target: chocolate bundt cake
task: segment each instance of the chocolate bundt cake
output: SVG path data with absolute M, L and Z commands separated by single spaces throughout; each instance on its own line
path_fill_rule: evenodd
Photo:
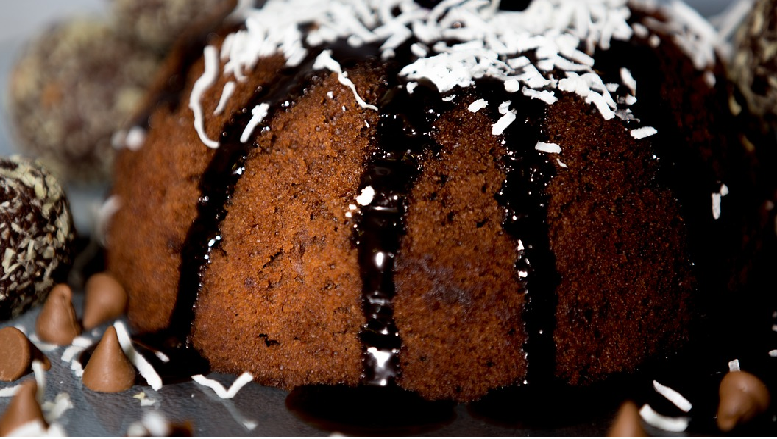
M 107 265 L 129 292 L 129 320 L 140 333 L 161 332 L 195 348 L 217 372 L 251 372 L 257 382 L 287 388 L 307 384 L 396 384 L 430 399 L 475 400 L 494 388 L 527 382 L 594 383 L 682 349 L 708 315 L 747 280 L 748 257 L 758 244 L 759 203 L 751 172 L 753 158 L 732 127 L 726 106 L 728 90 L 702 19 L 677 3 L 672 15 L 618 1 L 446 2 L 270 1 L 260 9 L 241 3 L 228 22 L 167 62 L 163 89 L 139 115 L 130 140 L 117 159 L 113 197 L 120 207 L 110 222 Z

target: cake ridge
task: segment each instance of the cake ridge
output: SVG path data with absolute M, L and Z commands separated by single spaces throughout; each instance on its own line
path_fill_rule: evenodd
M 271 120 L 274 113 L 281 110 L 288 105 L 293 96 L 300 94 L 312 72 L 310 68 L 316 59 L 317 53 L 313 52 L 303 60 L 299 68 L 282 70 L 271 86 L 257 88 L 242 111 L 233 116 L 221 130 L 220 145 L 200 179 L 199 185 L 200 193 L 197 209 L 197 214 L 188 231 L 182 249 L 182 254 L 189 254 L 192 258 L 184 258 L 181 263 L 177 300 L 171 319 L 170 328 L 177 341 L 187 346 L 191 344 L 191 328 L 196 310 L 197 297 L 202 287 L 202 277 L 210 259 L 210 253 L 217 249 L 222 239 L 219 225 L 227 214 L 227 207 L 237 182 L 243 174 L 245 161 L 249 150 L 256 147 L 256 142 L 242 142 L 243 127 L 254 115 L 248 108 L 255 108 L 261 103 L 269 106 L 267 121 Z

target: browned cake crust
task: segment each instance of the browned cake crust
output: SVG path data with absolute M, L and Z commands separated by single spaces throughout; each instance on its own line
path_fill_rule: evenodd
M 191 129 L 193 118 L 191 111 L 181 102 L 175 108 L 163 105 L 156 108 L 149 121 L 151 128 L 143 147 L 137 151 L 124 150 L 117 158 L 113 192 L 121 202 L 121 214 L 116 215 L 111 222 L 109 231 L 111 252 L 107 261 L 110 268 L 127 288 L 131 303 L 127 316 L 140 331 L 147 332 L 159 330 L 168 325 L 177 298 L 181 251 L 189 227 L 196 215 L 199 196 L 199 179 L 213 155 L 214 150 L 203 148 L 197 134 Z M 220 115 L 214 117 L 206 126 L 207 135 L 217 138 L 222 127 L 234 112 L 238 112 L 247 97 L 245 91 L 270 82 L 283 61 L 269 59 L 244 83 L 239 84 L 235 97 Z M 205 68 L 201 59 L 192 66 L 184 93 L 188 96 L 194 83 Z M 216 107 L 219 95 L 210 94 L 203 99 L 211 109 Z M 223 85 L 226 81 L 222 78 L 217 85 Z M 131 229 L 132 233 L 116 232 Z M 239 98 L 242 90 L 243 100 Z

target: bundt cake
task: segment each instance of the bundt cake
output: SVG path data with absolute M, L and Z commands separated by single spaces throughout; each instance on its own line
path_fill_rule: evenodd
M 182 44 L 166 65 L 161 88 L 140 113 L 117 160 L 112 197 L 118 207 L 108 231 L 108 267 L 129 292 L 129 319 L 137 333 L 159 333 L 196 349 L 217 372 L 251 372 L 258 383 L 286 388 L 307 384 L 394 384 L 430 399 L 473 400 L 496 388 L 515 384 L 552 382 L 581 385 L 635 370 L 650 360 L 682 349 L 718 304 L 746 282 L 749 257 L 758 245 L 759 203 L 753 180 L 751 152 L 734 131 L 727 107 L 728 84 L 721 75 L 705 21 L 677 2 L 671 15 L 623 1 L 536 0 L 531 2 L 432 1 L 270 1 L 260 9 L 242 1 L 222 27 Z

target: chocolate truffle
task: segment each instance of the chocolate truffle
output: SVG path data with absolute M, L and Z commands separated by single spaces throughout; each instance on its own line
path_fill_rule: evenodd
M 85 386 L 93 391 L 110 393 L 123 391 L 131 388 L 135 380 L 135 369 L 122 350 L 114 327 L 110 326 L 105 332 L 101 341 L 97 346 L 84 370 L 82 379 Z
M 66 195 L 57 180 L 37 163 L 18 157 L 0 159 L 0 240 L 0 250 L 2 254 L 2 266 L 0 270 L 0 320 L 14 318 L 30 307 L 43 301 L 53 285 L 65 277 L 72 261 L 75 232 Z
M 51 364 L 47 357 L 30 342 L 22 331 L 14 327 L 5 327 L 0 330 L 0 381 L 15 381 L 30 371 L 31 361 L 37 360 L 42 362 L 46 370 L 50 369 Z
M 59 345 L 67 345 L 71 343 L 73 339 L 81 333 L 81 327 L 78 321 L 72 302 L 72 290 L 66 285 L 60 284 L 53 289 L 49 297 L 45 303 L 40 313 L 36 322 L 36 330 L 41 340 Z
M 752 374 L 742 371 L 731 371 L 722 379 L 720 386 L 720 401 L 717 414 L 717 425 L 724 433 L 730 431 L 738 425 L 748 422 L 766 410 L 770 402 L 770 394 L 764 383 Z
M 69 182 L 86 182 L 99 181 L 107 178 L 113 157 L 112 136 L 132 115 L 159 63 L 158 57 L 121 38 L 108 25 L 86 19 L 74 19 L 54 26 L 31 43 L 19 60 L 12 74 L 10 88 L 9 105 L 21 148 L 30 155 L 40 158 L 58 176 Z
M 192 23 L 228 1 L 222 0 L 113 0 L 113 11 L 116 29 L 123 37 L 135 41 L 152 50 L 163 52 L 171 46 L 182 32 Z
M 88 330 L 93 328 L 104 322 L 117 318 L 125 312 L 127 304 L 127 294 L 123 288 L 114 277 L 107 273 L 99 273 L 90 277 L 86 283 L 85 290 L 86 297 L 83 324 L 84 328 Z
M 9 405 L 0 420 L 0 436 L 7 436 L 16 429 L 30 422 L 39 421 L 46 425 L 39 403 L 36 399 L 36 395 L 38 386 L 34 379 L 24 381 Z
M 771 0 L 757 0 L 753 6 L 749 14 L 736 32 L 733 55 L 729 67 L 730 73 L 742 92 L 751 111 L 756 114 L 763 117 L 766 122 L 772 124 L 777 123 L 777 55 L 777 33 L 774 28 L 777 24 L 777 3 Z

